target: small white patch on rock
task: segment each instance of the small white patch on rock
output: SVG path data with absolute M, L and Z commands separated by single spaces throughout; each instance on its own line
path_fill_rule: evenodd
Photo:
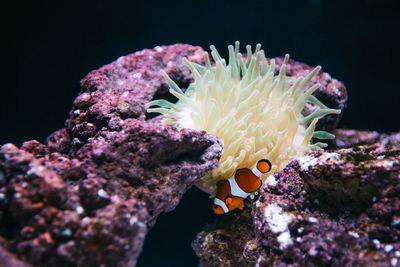
M 300 166 L 303 171 L 307 171 L 308 170 L 310 166 L 312 166 L 316 165 L 318 161 L 317 158 L 312 157 L 308 155 L 298 158 Z
M 341 94 L 340 90 L 335 86 L 330 87 L 332 88 L 334 93 L 340 97 L 341 95 Z
M 314 245 L 313 247 L 312 247 L 308 250 L 308 254 L 311 256 L 316 256 L 318 253 L 318 251 Z
M 394 253 L 396 257 L 400 258 L 400 251 L 395 251 L 395 253 Z
M 357 239 L 359 238 L 359 234 L 358 233 L 353 231 L 349 231 L 348 233 L 351 237 L 352 236 Z
M 159 46 L 156 46 L 155 49 L 157 52 L 162 52 L 163 50 L 163 48 Z
M 392 251 L 394 247 L 394 246 L 389 244 L 385 246 L 384 249 L 386 253 L 388 253 Z
M 375 166 L 380 167 L 384 167 L 382 168 L 388 169 L 392 168 L 395 162 L 392 160 L 388 159 L 384 159 L 382 160 L 378 157 L 376 158 L 380 160 L 376 162 L 375 161 Z
M 277 186 L 275 185 L 279 182 L 277 182 L 275 177 L 273 175 L 269 175 L 271 176 L 268 176 L 266 180 L 266 184 L 271 187 Z
M 108 197 L 107 193 L 104 189 L 100 189 L 99 191 L 98 189 L 97 195 L 102 198 L 107 198 Z
M 140 73 L 135 73 L 135 75 L 134 73 L 132 77 L 135 78 L 139 78 L 143 75 Z
M 339 161 L 340 160 L 339 155 L 338 153 L 333 152 L 331 153 L 327 152 L 323 154 L 322 154 L 320 158 L 321 160 L 326 161 L 331 160 L 335 161 Z
M 81 206 L 77 206 L 79 207 L 76 207 L 76 211 L 79 215 L 83 214 L 84 210 Z
M 277 240 L 280 244 L 280 249 L 284 249 L 289 246 L 293 244 L 293 242 L 290 235 L 289 231 L 284 231 L 286 232 L 282 232 L 277 238 Z
M 393 266 L 397 266 L 398 260 L 396 258 L 392 258 L 391 261 L 391 265 Z
M 220 152 L 221 152 L 223 148 L 220 146 L 215 146 L 214 151 L 215 152 L 219 153 Z
M 34 174 L 38 176 L 41 176 L 42 171 L 45 169 L 44 166 L 40 165 L 38 166 L 34 166 L 26 172 L 27 175 L 31 175 Z
M 279 205 L 275 204 L 269 204 L 264 210 L 264 216 L 269 226 L 274 233 L 278 233 L 283 232 L 288 230 L 288 225 L 293 221 L 294 217 L 291 213 L 285 213 Z
M 382 166 L 387 169 L 392 168 L 394 163 L 393 161 L 389 160 L 383 160 L 382 162 Z
M 308 221 L 312 223 L 317 223 L 318 221 L 318 219 L 314 217 L 309 217 Z
M 381 160 L 385 158 L 385 155 L 381 155 L 376 158 L 379 160 Z
M 131 226 L 135 225 L 138 221 L 136 216 L 132 216 L 129 221 L 129 225 Z
M 374 239 L 373 242 L 373 243 L 377 249 L 380 249 L 381 245 L 381 243 L 378 239 Z
M 69 228 L 65 228 L 67 229 L 63 230 L 61 234 L 63 234 L 61 235 L 67 237 L 71 236 L 72 233 L 70 229 Z
M 293 244 L 288 227 L 290 223 L 294 220 L 294 215 L 290 213 L 284 212 L 280 206 L 276 204 L 269 204 L 264 210 L 264 216 L 272 232 L 276 233 L 280 233 L 277 239 L 280 244 L 280 248 L 283 249 L 292 244 Z

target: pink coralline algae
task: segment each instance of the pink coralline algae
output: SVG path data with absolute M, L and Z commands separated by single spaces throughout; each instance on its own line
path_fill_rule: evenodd
M 166 92 L 167 87 L 160 73 L 161 68 L 183 85 L 188 84 L 192 79 L 181 67 L 182 58 L 187 57 L 194 61 L 201 56 L 202 48 L 186 45 L 176 45 L 146 50 L 123 57 L 112 63 L 92 72 L 82 80 L 82 91 L 74 102 L 66 127 L 52 134 L 44 145 L 34 140 L 26 142 L 19 148 L 12 144 L 5 144 L 0 149 L 0 265 L 17 266 L 134 266 L 142 248 L 145 235 L 160 213 L 171 211 L 176 207 L 184 193 L 209 170 L 216 167 L 222 150 L 222 145 L 214 136 L 188 129 L 178 131 L 172 127 L 162 126 L 158 118 L 145 120 L 145 103 Z
M 223 218 L 230 223 L 217 222 L 199 234 L 192 244 L 201 261 L 202 266 L 276 266 L 398 266 L 400 255 L 400 134 L 380 135 L 375 132 L 348 130 L 337 130 L 336 145 L 331 150 L 311 153 L 289 163 L 283 171 L 275 173 L 264 186 L 262 192 L 254 202 L 248 202 L 249 209 L 242 213 L 232 214 L 230 218 Z

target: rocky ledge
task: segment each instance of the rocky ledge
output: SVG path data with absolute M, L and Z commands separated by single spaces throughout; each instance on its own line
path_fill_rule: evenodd
M 182 59 L 186 57 L 198 63 L 201 58 L 202 48 L 185 45 L 176 45 L 146 50 L 123 57 L 112 63 L 92 72 L 81 81 L 82 91 L 74 102 L 66 127 L 49 136 L 45 144 L 34 141 L 25 142 L 20 149 L 12 144 L 2 145 L 0 153 L 0 266 L 134 266 L 142 248 L 147 231 L 155 222 L 159 213 L 173 210 L 178 204 L 183 194 L 201 177 L 209 170 L 217 166 L 222 150 L 220 140 L 208 134 L 187 129 L 179 131 L 172 127 L 164 127 L 158 119 L 145 119 L 145 103 L 166 92 L 167 86 L 159 72 L 163 69 L 182 85 L 188 84 L 192 79 L 182 66 Z
M 398 266 L 400 262 L 400 133 L 389 135 L 374 132 L 350 130 L 337 130 L 334 148 L 324 151 L 311 153 L 289 163 L 285 169 L 270 176 L 262 188 L 261 192 L 256 198 L 247 200 L 247 208 L 242 212 L 235 212 L 218 220 L 206 230 L 198 234 L 192 244 L 203 266 Z

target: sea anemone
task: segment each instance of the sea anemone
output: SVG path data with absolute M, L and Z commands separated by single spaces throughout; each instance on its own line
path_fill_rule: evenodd
M 229 65 L 221 57 L 214 46 L 210 46 L 212 59 L 216 63 L 212 65 L 208 52 L 204 53 L 205 66 L 200 65 L 185 59 L 185 63 L 191 71 L 194 81 L 184 92 L 177 85 L 165 72 L 162 73 L 170 86 L 169 92 L 179 99 L 176 104 L 160 99 L 152 101 L 148 104 L 148 112 L 155 112 L 163 114 L 163 124 L 172 125 L 179 129 L 188 128 L 205 131 L 218 137 L 224 145 L 219 167 L 208 172 L 196 185 L 213 196 L 216 190 L 216 183 L 220 180 L 230 178 L 238 168 L 250 168 L 259 160 L 264 158 L 269 160 L 272 164 L 274 172 L 282 169 L 289 161 L 309 151 L 324 148 L 324 143 L 312 143 L 312 138 L 323 139 L 333 139 L 333 135 L 324 131 L 315 131 L 315 127 L 319 118 L 329 114 L 339 114 L 340 110 L 328 108 L 311 94 L 321 86 L 318 84 L 310 85 L 312 79 L 321 68 L 317 65 L 307 76 L 294 79 L 286 76 L 286 66 L 290 55 L 286 55 L 278 75 L 274 75 L 275 63 L 273 59 L 267 60 L 259 43 L 253 53 L 250 45 L 246 46 L 247 52 L 246 60 L 239 51 L 239 42 L 235 42 L 235 47 L 229 45 Z M 307 102 L 320 107 L 307 116 L 301 114 Z

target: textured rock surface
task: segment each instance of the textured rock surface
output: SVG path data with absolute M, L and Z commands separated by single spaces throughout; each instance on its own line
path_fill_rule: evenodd
M 160 213 L 174 210 L 184 192 L 209 170 L 216 167 L 223 147 L 216 138 L 205 133 L 188 130 L 178 131 L 171 127 L 163 127 L 157 119 L 145 121 L 144 105 L 156 94 L 162 94 L 167 88 L 159 74 L 161 68 L 183 85 L 188 84 L 191 78 L 181 67 L 182 57 L 188 57 L 195 62 L 202 49 L 186 45 L 176 45 L 146 50 L 124 57 L 91 73 L 82 80 L 82 91 L 75 101 L 67 127 L 52 134 L 44 145 L 36 141 L 25 142 L 20 149 L 11 144 L 3 145 L 0 151 L 0 249 L 1 265 L 18 266 L 34 265 L 59 266 L 68 265 L 77 266 L 131 266 L 135 264 L 142 247 L 145 235 Z
M 160 213 L 174 210 L 184 192 L 209 170 L 216 167 L 222 151 L 221 143 L 214 137 L 202 132 L 187 130 L 178 131 L 171 127 L 162 126 L 159 118 L 152 118 L 145 113 L 145 103 L 156 98 L 171 98 L 167 86 L 159 72 L 162 68 L 182 89 L 191 83 L 189 72 L 182 64 L 182 59 L 186 57 L 193 62 L 202 63 L 202 48 L 186 45 L 174 45 L 148 49 L 120 58 L 112 63 L 92 72 L 81 81 L 82 91 L 75 100 L 65 127 L 49 136 L 45 144 L 34 141 L 25 142 L 20 149 L 10 143 L 1 147 L 0 158 L 0 264 L 12 266 L 67 266 L 116 266 L 134 265 L 141 250 L 146 233 Z M 333 108 L 343 109 L 346 93 L 343 84 L 331 79 L 328 74 L 321 73 L 314 80 L 324 85 L 317 92 L 319 98 Z M 237 238 L 245 236 L 246 244 L 239 242 L 230 244 L 240 250 L 244 245 L 252 262 L 259 259 L 254 249 L 257 245 L 254 232 L 248 231 L 240 234 Z M 292 76 L 301 75 L 309 71 L 310 67 L 291 60 L 287 73 Z M 325 128 L 334 127 L 339 117 L 332 116 L 321 122 L 319 127 Z M 238 219 L 239 223 L 252 220 L 251 214 Z M 234 262 L 244 262 L 236 257 Z
M 338 130 L 337 137 L 338 148 L 330 151 L 315 152 L 293 161 L 282 171 L 274 174 L 263 187 L 263 191 L 255 201 L 247 200 L 248 208 L 243 212 L 238 212 L 228 215 L 219 222 L 199 234 L 193 243 L 193 247 L 201 260 L 202 266 L 231 266 L 230 262 L 235 262 L 237 266 L 398 266 L 400 260 L 400 133 L 389 135 L 380 135 L 375 132 L 348 130 Z
M 93 71 L 81 81 L 83 92 L 75 99 L 71 113 L 71 117 L 67 122 L 67 129 L 76 140 L 81 142 L 85 142 L 87 138 L 94 136 L 98 130 L 104 127 L 117 132 L 120 128 L 119 123 L 120 119 L 133 118 L 145 120 L 145 104 L 153 99 L 165 95 L 169 95 L 168 91 L 168 87 L 159 71 L 164 70 L 176 83 L 184 88 L 190 84 L 191 78 L 189 71 L 183 66 L 182 59 L 186 57 L 193 62 L 202 63 L 203 58 L 202 54 L 203 50 L 199 47 L 195 47 L 188 45 L 175 45 L 171 46 L 156 47 L 155 49 L 147 49 L 127 56 L 121 57 L 113 63 L 104 66 L 97 70 Z

